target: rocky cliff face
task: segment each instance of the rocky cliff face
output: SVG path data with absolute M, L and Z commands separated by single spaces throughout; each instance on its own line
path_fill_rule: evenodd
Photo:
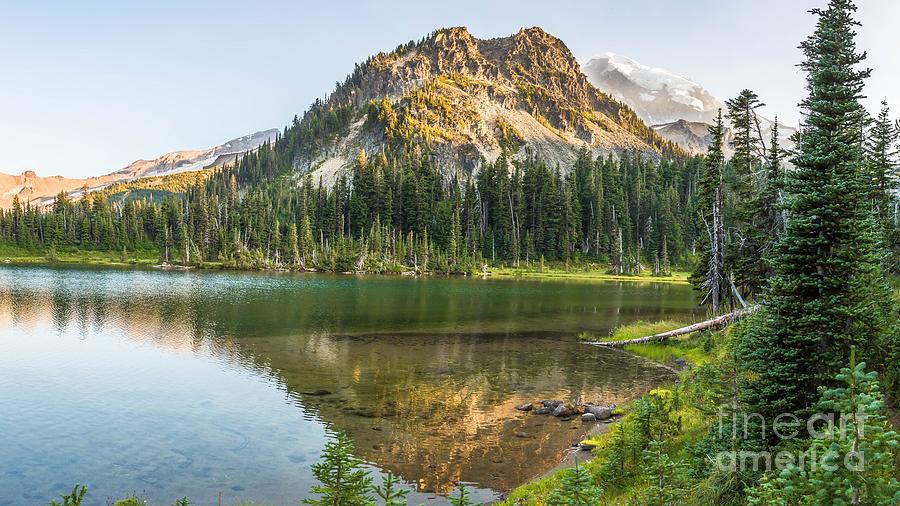
M 492 162 L 505 146 L 519 158 L 531 152 L 566 169 L 574 160 L 576 151 L 584 146 L 596 154 L 634 150 L 657 156 L 679 150 L 647 127 L 631 109 L 590 85 L 575 58 L 560 40 L 538 28 L 523 29 L 511 36 L 491 39 L 477 39 L 464 28 L 450 28 L 437 31 L 417 43 L 406 44 L 389 53 L 379 53 L 356 69 L 325 103 L 313 107 L 331 108 L 345 106 L 369 113 L 352 124 L 348 133 L 325 147 L 298 158 L 295 167 L 300 173 L 315 172 L 328 182 L 349 165 L 360 149 L 375 150 L 392 141 L 426 142 L 438 158 L 438 164 L 447 176 L 476 171 L 482 157 Z

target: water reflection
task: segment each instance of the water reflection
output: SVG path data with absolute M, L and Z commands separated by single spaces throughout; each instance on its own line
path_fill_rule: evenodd
M 565 449 L 588 429 L 579 422 L 516 413 L 514 405 L 547 397 L 621 403 L 667 378 L 668 371 L 619 351 L 583 347 L 572 335 L 583 328 L 602 333 L 617 324 L 642 318 L 686 317 L 694 304 L 689 289 L 680 285 L 547 283 L 448 279 L 413 280 L 409 279 L 33 268 L 0 268 L 0 349 L 19 359 L 19 371 L 32 367 L 46 375 L 65 374 L 31 363 L 50 353 L 55 340 L 35 338 L 51 325 L 60 340 L 102 340 L 71 359 L 99 364 L 132 363 L 137 350 L 164 350 L 152 367 L 133 362 L 127 401 L 119 395 L 89 399 L 97 403 L 135 403 L 158 410 L 175 409 L 154 390 L 178 356 L 205 359 L 180 365 L 185 383 L 176 391 L 189 404 L 186 419 L 164 435 L 165 455 L 158 454 L 150 442 L 142 448 L 161 461 L 119 452 L 112 466 L 121 470 L 142 459 L 137 480 L 166 498 L 181 490 L 200 493 L 222 485 L 219 470 L 244 478 L 229 491 L 263 500 L 294 502 L 309 484 L 308 467 L 326 437 L 322 425 L 349 433 L 363 459 L 398 474 L 424 492 L 446 493 L 459 480 L 479 485 L 482 499 L 510 488 L 551 468 Z M 243 394 L 260 396 L 259 381 L 269 390 L 260 401 L 232 395 L 219 375 L 226 374 L 228 382 L 257 383 Z M 60 416 L 60 399 L 34 386 L 29 395 L 47 394 L 41 416 Z M 88 445 L 99 448 L 116 446 L 102 432 L 77 434 L 72 437 L 96 437 Z M 120 437 L 139 441 L 149 428 L 132 422 Z M 0 400 L 11 395 L 12 373 L 0 372 Z M 215 432 L 217 440 L 199 444 L 185 433 Z M 45 444 L 63 437 L 57 426 L 43 427 Z M 172 478 L 177 471 L 203 483 L 203 488 Z M 271 429 L 274 424 L 308 424 L 299 431 Z M 303 479 L 277 480 L 286 473 L 307 473 Z M 209 454 L 224 445 L 232 460 Z M 247 451 L 273 464 L 249 463 Z M 110 376 L 104 385 L 114 390 L 121 376 Z M 63 465 L 54 481 L 72 474 Z M 265 454 L 248 442 L 265 441 Z M 204 395 L 222 398 L 205 403 Z M 238 431 L 223 420 L 244 426 Z

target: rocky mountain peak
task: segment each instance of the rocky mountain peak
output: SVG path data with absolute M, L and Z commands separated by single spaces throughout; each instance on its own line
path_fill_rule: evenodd
M 348 135 L 331 144 L 305 151 L 295 165 L 300 173 L 325 168 L 325 180 L 333 180 L 340 168 L 348 166 L 360 149 L 377 150 L 382 144 L 402 140 L 428 143 L 441 158 L 440 165 L 450 174 L 460 170 L 469 173 L 477 168 L 480 159 L 496 160 L 504 146 L 522 157 L 529 151 L 564 167 L 571 164 L 578 149 L 585 147 L 598 154 L 628 150 L 647 152 L 656 156 L 679 149 L 661 138 L 625 105 L 594 88 L 583 74 L 576 58 L 561 40 L 536 27 L 521 29 L 513 35 L 487 39 L 476 38 L 464 27 L 438 29 L 421 40 L 401 45 L 392 51 L 379 53 L 359 65 L 325 102 L 316 103 L 308 114 L 316 118 L 340 106 L 373 113 L 383 123 L 373 130 L 371 122 L 355 124 Z

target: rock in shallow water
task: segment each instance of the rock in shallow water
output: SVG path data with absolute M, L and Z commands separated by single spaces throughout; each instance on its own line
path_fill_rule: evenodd
M 560 404 L 553 409 L 553 415 L 557 417 L 569 417 L 576 413 L 574 410 L 564 404 Z
M 581 420 L 584 422 L 593 422 L 597 420 L 596 416 L 592 413 L 589 413 L 589 412 L 582 415 Z
M 585 413 L 594 415 L 596 420 L 606 420 L 611 418 L 615 406 L 600 406 L 588 404 L 583 406 Z
M 543 415 L 552 413 L 552 409 L 548 407 L 542 407 L 533 411 L 534 414 L 539 415 Z
M 528 404 L 523 404 L 515 407 L 516 410 L 525 412 L 530 411 L 534 408 L 532 403 L 526 403 Z

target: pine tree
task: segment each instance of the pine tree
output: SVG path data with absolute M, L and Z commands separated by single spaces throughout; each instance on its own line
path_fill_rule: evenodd
M 820 413 L 829 413 L 841 419 L 826 424 L 802 453 L 816 458 L 816 462 L 804 462 L 803 466 L 792 465 L 778 473 L 769 473 L 749 492 L 748 502 L 752 505 L 778 505 L 789 506 L 805 504 L 884 505 L 900 505 L 900 484 L 895 475 L 894 461 L 900 454 L 900 438 L 884 416 L 884 400 L 878 385 L 875 372 L 866 372 L 864 362 L 856 363 L 855 352 L 851 351 L 849 367 L 844 367 L 836 377 L 839 385 L 830 389 L 821 388 Z
M 898 200 L 895 194 L 900 187 L 900 174 L 895 147 L 900 133 L 890 118 L 889 106 L 884 99 L 880 113 L 867 132 L 866 151 L 867 170 L 870 182 L 870 199 L 879 229 L 880 239 L 887 250 L 883 265 L 885 269 L 895 273 L 900 272 L 900 249 L 897 219 Z
M 398 487 L 400 480 L 389 471 L 383 478 L 382 485 L 374 487 L 375 494 L 380 499 L 384 506 L 407 506 L 407 502 L 406 497 L 409 493 L 409 491 Z
M 577 459 L 574 467 L 566 470 L 561 480 L 560 487 L 552 492 L 547 502 L 549 506 L 595 506 L 600 503 L 602 491 L 595 483 L 594 479 L 588 471 L 588 470 L 578 464 Z
M 469 496 L 469 493 L 464 484 L 461 483 L 459 486 L 459 496 L 457 497 L 450 496 L 448 498 L 452 506 L 475 506 L 475 503 L 473 503 Z
M 684 466 L 680 463 L 672 460 L 666 452 L 662 441 L 652 440 L 643 453 L 641 469 L 647 480 L 648 487 L 641 503 L 648 506 L 666 506 L 679 504 L 684 492 Z
M 777 245 L 771 262 L 774 273 L 763 308 L 746 331 L 738 350 L 748 383 L 742 392 L 750 409 L 772 420 L 776 414 L 790 412 L 803 414 L 815 404 L 817 386 L 829 381 L 830 373 L 846 362 L 851 345 L 857 344 L 872 363 L 885 364 L 883 353 L 896 346 L 885 339 L 886 313 L 890 298 L 878 264 L 875 229 L 865 180 L 860 129 L 865 112 L 857 100 L 869 71 L 854 69 L 865 57 L 856 51 L 853 13 L 856 9 L 851 0 L 831 0 L 827 9 L 810 11 L 818 17 L 816 32 L 801 45 L 807 60 L 801 66 L 808 76 L 808 96 L 801 105 L 808 110 L 799 150 L 793 160 L 796 169 L 790 172 L 787 183 L 789 213 L 786 230 Z
M 734 175 L 734 188 L 735 208 L 732 231 L 734 237 L 726 261 L 736 286 L 746 295 L 759 293 L 766 280 L 768 272 L 762 253 L 766 250 L 772 231 L 766 229 L 762 217 L 765 212 L 762 204 L 763 186 L 758 175 L 760 167 L 760 160 L 765 157 L 765 146 L 763 142 L 756 110 L 764 105 L 753 91 L 745 89 L 737 97 L 727 101 L 728 118 L 731 122 L 734 133 L 732 144 L 734 152 L 730 165 Z
M 349 437 L 342 433 L 338 433 L 333 441 L 326 443 L 321 461 L 312 465 L 312 472 L 321 484 L 311 488 L 311 492 L 319 495 L 319 499 L 306 499 L 302 503 L 317 506 L 359 506 L 374 505 L 374 501 L 367 495 L 370 490 L 372 481 L 368 471 L 363 468 L 364 461 L 353 455 L 353 445 Z

